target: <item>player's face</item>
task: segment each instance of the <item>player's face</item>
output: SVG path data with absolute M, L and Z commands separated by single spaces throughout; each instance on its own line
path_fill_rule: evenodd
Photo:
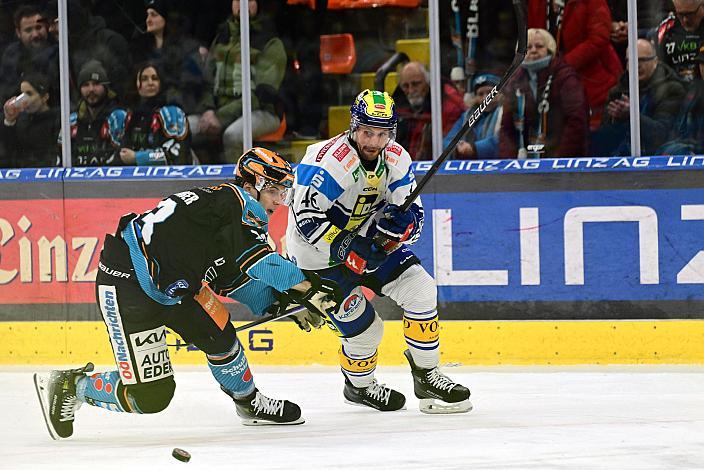
M 375 160 L 381 151 L 388 143 L 391 137 L 391 129 L 386 129 L 360 125 L 356 131 L 355 139 L 360 153 L 360 157 L 366 160 L 371 161 Z
M 259 193 L 259 201 L 269 215 L 273 214 L 277 207 L 285 204 L 287 193 L 287 188 L 278 184 L 267 184 Z

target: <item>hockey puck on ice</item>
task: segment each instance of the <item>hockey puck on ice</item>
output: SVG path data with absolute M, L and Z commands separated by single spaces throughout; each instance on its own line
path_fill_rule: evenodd
M 191 457 L 190 453 L 182 449 L 178 448 L 174 448 L 172 452 L 172 456 L 178 460 L 184 462 L 188 462 L 191 458 Z

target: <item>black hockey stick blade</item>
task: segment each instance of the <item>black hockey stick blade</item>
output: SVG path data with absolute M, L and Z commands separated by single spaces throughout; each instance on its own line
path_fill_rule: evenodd
M 501 79 L 499 84 L 495 86 L 459 131 L 437 159 L 433 163 L 427 172 L 407 198 L 401 207 L 401 211 L 406 211 L 422 191 L 429 181 L 454 149 L 461 138 L 470 130 L 474 127 L 476 123 L 483 114 L 489 105 L 518 68 L 523 61 L 525 57 L 527 49 L 527 30 L 526 9 L 525 0 L 513 0 L 513 4 L 517 25 L 518 36 L 516 53 L 510 66 Z

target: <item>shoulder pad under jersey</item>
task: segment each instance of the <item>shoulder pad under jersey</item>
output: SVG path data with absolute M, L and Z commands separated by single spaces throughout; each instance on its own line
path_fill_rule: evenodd
M 182 140 L 187 137 L 189 129 L 185 113 L 180 107 L 172 105 L 160 107 L 158 115 L 162 125 L 163 132 L 166 137 L 173 138 L 177 140 Z
M 335 179 L 340 180 L 349 172 L 358 166 L 359 162 L 359 158 L 357 152 L 349 143 L 347 137 L 347 133 L 342 133 L 328 140 L 309 146 L 301 162 L 307 165 L 323 168 L 332 175 Z

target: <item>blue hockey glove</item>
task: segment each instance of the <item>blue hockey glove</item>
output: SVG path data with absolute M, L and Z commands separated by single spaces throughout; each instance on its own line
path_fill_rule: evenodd
M 337 262 L 344 262 L 349 269 L 358 274 L 362 274 L 375 271 L 386 260 L 386 254 L 375 245 L 371 239 L 358 235 L 353 232 L 343 230 L 331 243 L 331 258 Z
M 402 211 L 399 205 L 388 204 L 383 211 L 383 217 L 377 222 L 376 227 L 377 231 L 383 235 L 386 239 L 400 243 L 410 238 L 416 229 L 418 221 L 414 210 Z

